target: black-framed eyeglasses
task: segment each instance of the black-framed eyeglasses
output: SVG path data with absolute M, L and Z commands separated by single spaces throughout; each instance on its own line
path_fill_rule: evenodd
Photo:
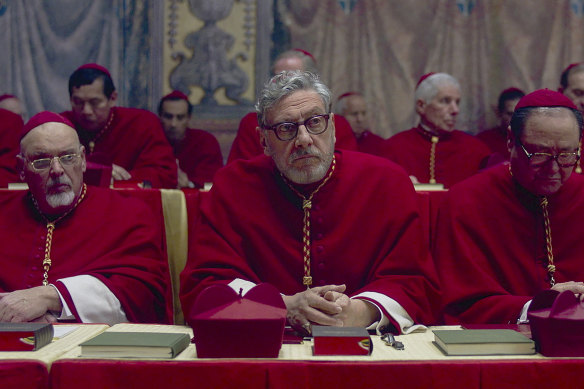
M 520 141 L 516 142 L 520 145 L 529 161 L 532 166 L 539 166 L 547 163 L 552 160 L 556 160 L 556 161 L 560 167 L 570 167 L 575 165 L 580 158 L 579 152 L 564 152 L 556 154 L 544 153 L 539 152 L 533 153 L 529 153 L 525 148 L 523 144 Z
M 48 170 L 51 166 L 53 160 L 58 159 L 62 166 L 70 166 L 75 164 L 80 156 L 79 154 L 74 153 L 72 154 L 68 154 L 60 156 L 56 156 L 51 158 L 43 158 L 34 160 L 29 162 L 35 171 L 43 171 Z
M 277 138 L 282 141 L 288 141 L 296 138 L 300 125 L 304 125 L 309 133 L 315 135 L 321 134 L 327 130 L 330 114 L 323 114 L 310 117 L 302 122 L 283 122 L 275 124 L 271 126 L 265 126 L 262 128 L 274 131 Z

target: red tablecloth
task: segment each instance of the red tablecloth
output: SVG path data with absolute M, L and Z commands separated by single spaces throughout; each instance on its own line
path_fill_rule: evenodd
M 41 389 L 48 388 L 49 377 L 47 369 L 43 362 L 31 360 L 2 360 L 0 363 L 0 388 L 7 389 L 11 388 L 20 389 Z
M 353 362 L 342 361 L 334 362 L 305 361 L 243 360 L 203 361 L 120 361 L 60 360 L 52 364 L 50 382 L 53 389 L 79 387 L 84 389 L 137 387 L 141 389 L 156 388 L 180 388 L 187 384 L 189 388 L 222 388 L 226 387 L 247 388 L 313 388 L 317 389 L 330 388 L 340 389 L 349 388 L 383 389 L 398 388 L 442 388 L 446 389 L 461 388 L 492 388 L 496 389 L 517 388 L 544 389 L 575 388 L 580 387 L 584 369 L 584 360 L 552 359 L 548 360 L 514 360 L 498 361 L 488 360 L 451 361 L 418 361 L 414 362 L 400 361 L 374 362 L 361 361 Z

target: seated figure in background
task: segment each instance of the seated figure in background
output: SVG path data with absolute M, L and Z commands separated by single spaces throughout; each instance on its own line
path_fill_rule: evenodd
M 492 165 L 509 160 L 510 154 L 507 145 L 508 130 L 510 121 L 517 103 L 526 94 L 518 88 L 511 87 L 503 90 L 499 96 L 496 114 L 499 120 L 499 124 L 495 127 L 491 129 L 483 131 L 477 134 L 477 138 L 484 142 L 489 147 L 493 153 L 489 160 L 489 165 Z
M 61 113 L 74 124 L 82 144 L 86 149 L 88 161 L 112 165 L 112 178 L 116 181 L 132 181 L 156 188 L 177 188 L 177 171 L 175 157 L 157 117 L 151 112 L 141 109 L 116 107 L 117 93 L 110 74 L 106 68 L 97 64 L 85 64 L 78 68 L 69 78 L 69 93 L 72 110 Z
M 358 151 L 378 155 L 383 155 L 383 147 L 385 139 L 370 131 L 369 125 L 369 112 L 367 108 L 367 104 L 363 95 L 358 92 L 347 92 L 338 97 L 335 109 L 336 113 L 344 116 L 351 126 L 354 135 L 357 141 Z
M 187 128 L 192 114 L 193 107 L 185 94 L 179 91 L 173 91 L 162 98 L 159 103 L 158 114 L 167 138 L 172 146 L 177 162 L 178 188 L 203 188 L 205 183 L 211 183 L 217 170 L 223 166 L 223 159 L 218 141 L 211 133 L 198 129 Z
M 447 188 L 458 182 L 463 180 L 477 172 L 486 165 L 490 152 L 485 144 L 471 135 L 455 129 L 461 97 L 461 89 L 457 80 L 451 75 L 444 73 L 430 73 L 425 75 L 419 80 L 415 93 L 415 108 L 420 118 L 420 124 L 416 127 L 394 135 L 386 141 L 385 150 L 385 156 L 403 167 L 411 177 L 413 182 L 442 184 Z

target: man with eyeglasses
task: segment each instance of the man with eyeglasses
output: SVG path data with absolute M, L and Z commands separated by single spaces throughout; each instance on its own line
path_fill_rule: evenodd
M 259 141 L 259 135 L 256 129 L 258 125 L 257 112 L 250 112 L 241 119 L 236 136 L 232 144 L 227 161 L 228 163 L 240 159 L 250 159 L 263 154 L 263 148 Z M 272 64 L 271 71 L 272 76 L 280 73 L 284 71 L 308 71 L 314 73 L 318 73 L 315 59 L 312 54 L 305 50 L 296 48 L 281 52 Z M 348 150 L 357 150 L 357 142 L 350 125 L 347 119 L 339 115 L 335 116 L 336 147 Z
M 192 253 L 181 276 L 181 300 L 187 321 L 192 320 L 192 307 L 197 297 L 207 286 L 217 283 L 228 284 L 237 292 L 245 292 L 258 283 L 267 282 L 276 286 L 282 294 L 288 311 L 288 323 L 301 332 L 309 332 L 311 324 L 366 327 L 375 323 L 379 331 L 410 332 L 434 320 L 434 308 L 438 302 L 435 272 L 423 239 L 413 186 L 403 170 L 385 159 L 351 151 L 335 151 L 335 116 L 331 112 L 331 92 L 312 72 L 281 72 L 266 84 L 256 105 L 261 143 L 266 155 L 249 160 L 240 160 L 227 165 L 217 173 L 210 195 L 202 201 L 201 214 L 195 229 Z
M 80 66 L 69 78 L 69 93 L 72 110 L 61 114 L 73 123 L 86 150 L 88 161 L 112 165 L 112 177 L 114 181 L 128 181 L 148 187 L 161 188 L 177 188 L 177 167 L 173 151 L 165 136 L 159 120 L 156 115 L 146 110 L 116 106 L 117 102 L 117 93 L 109 71 L 101 65 L 91 63 Z
M 0 262 L 3 270 L 0 274 L 0 322 L 53 322 L 60 321 L 91 322 L 113 324 L 123 322 L 168 322 L 165 296 L 168 292 L 161 243 L 160 229 L 155 224 L 146 205 L 126 198 L 109 189 L 89 187 L 83 183 L 83 174 L 86 168 L 85 148 L 80 143 L 73 125 L 63 116 L 50 112 L 42 112 L 32 117 L 24 126 L 17 163 L 21 179 L 29 185 L 29 191 L 11 191 L 0 196 L 0 234 L 3 243 L 0 247 Z
M 547 288 L 558 291 L 571 290 L 576 293 L 584 293 L 584 269 L 582 262 L 584 243 L 579 229 L 584 219 L 584 177 L 571 173 L 580 157 L 578 146 L 582 131 L 582 116 L 570 99 L 558 92 L 542 88 L 525 96 L 518 103 L 512 117 L 508 134 L 508 147 L 510 151 L 510 163 L 496 166 L 452 187 L 446 196 L 439 211 L 435 241 L 433 252 L 442 285 L 445 321 L 449 323 L 512 323 L 523 322 L 532 297 Z

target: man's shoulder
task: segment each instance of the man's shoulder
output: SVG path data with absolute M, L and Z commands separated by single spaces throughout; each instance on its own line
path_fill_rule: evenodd
M 158 117 L 153 113 L 147 110 L 138 108 L 124 107 L 115 107 L 114 109 L 115 115 L 119 116 L 120 120 L 139 120 L 137 119 L 154 120 L 157 124 L 159 121 Z
M 192 141 L 203 142 L 207 142 L 216 143 L 217 141 L 216 137 L 211 133 L 207 131 L 200 129 L 187 128 L 185 134 L 185 142 L 188 143 Z
M 488 197 L 492 191 L 507 187 L 510 181 L 509 167 L 508 163 L 501 163 L 501 164 L 485 169 L 473 175 L 468 178 L 453 185 L 448 191 L 448 196 L 461 196 L 475 199 L 482 202 L 484 197 Z
M 381 174 L 387 176 L 407 176 L 405 170 L 399 165 L 388 159 L 371 154 L 347 150 L 340 150 L 343 166 L 343 170 L 353 172 L 359 175 L 364 179 L 374 174 Z
M 400 142 L 406 141 L 414 139 L 417 132 L 415 127 L 407 130 L 401 131 L 391 136 L 387 139 L 385 140 L 386 144 L 391 145 L 395 143 Z

